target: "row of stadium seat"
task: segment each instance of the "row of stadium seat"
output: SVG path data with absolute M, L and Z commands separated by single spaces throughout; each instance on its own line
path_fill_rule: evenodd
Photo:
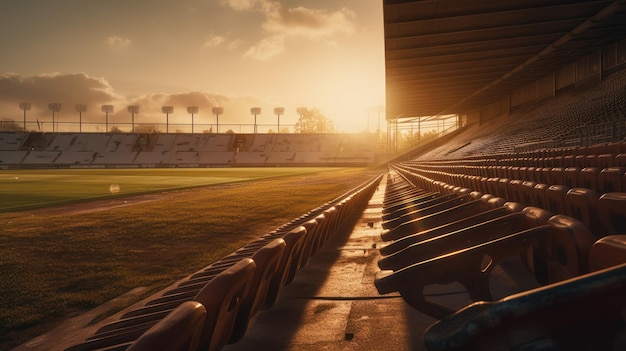
M 242 338 L 253 318 L 259 311 L 273 306 L 278 297 L 280 288 L 290 283 L 313 255 L 336 233 L 363 211 L 381 179 L 381 175 L 363 185 L 287 223 L 179 282 L 172 288 L 166 289 L 155 298 L 151 298 L 142 306 L 124 313 L 119 320 L 102 326 L 82 343 L 68 347 L 66 351 L 107 350 L 155 350 L 159 349 L 178 350 L 218 350 L 227 344 L 236 342 Z
M 626 308 L 626 234 L 626 193 L 606 193 L 596 200 L 597 210 L 582 206 L 589 216 L 602 224 L 599 229 L 593 228 L 571 216 L 553 213 L 544 207 L 517 202 L 510 183 L 495 181 L 484 183 L 491 186 L 481 190 L 430 178 L 434 171 L 426 172 L 413 165 L 391 164 L 383 209 L 383 228 L 382 239 L 391 243 L 380 249 L 381 257 L 378 264 L 381 269 L 376 275 L 375 284 L 380 294 L 396 292 L 413 308 L 440 320 L 426 331 L 425 344 L 428 350 L 515 349 L 523 346 L 529 349 L 622 349 L 626 344 L 626 340 L 620 337 L 626 330 L 623 312 Z M 515 256 L 543 287 L 508 296 L 493 302 L 490 279 L 493 269 L 500 263 Z M 458 310 L 440 303 L 424 291 L 428 285 L 460 282 L 475 303 Z M 574 207 L 589 200 L 587 191 L 577 194 L 568 192 Z
M 570 188 L 583 187 L 600 193 L 613 192 L 626 192 L 626 167 L 610 167 L 606 168 L 590 167 L 581 168 L 577 167 L 526 167 L 504 166 L 458 166 L 427 164 L 412 162 L 406 162 L 405 167 L 419 168 L 421 173 L 427 173 L 438 180 L 460 184 L 467 187 L 476 186 L 486 179 L 498 178 L 513 181 L 528 181 L 550 185 L 563 185 Z

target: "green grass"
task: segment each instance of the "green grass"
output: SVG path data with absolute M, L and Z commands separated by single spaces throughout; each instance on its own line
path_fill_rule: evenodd
M 0 171 L 0 211 L 12 211 L 30 209 L 74 202 L 185 188 L 236 182 L 273 177 L 315 172 L 328 171 L 330 168 L 280 168 L 215 168 L 193 169 L 178 168 L 162 169 L 79 169 L 47 170 L 10 170 Z M 119 193 L 112 193 L 110 187 L 115 184 L 119 187 Z
M 10 349 L 54 327 L 70 316 L 77 315 L 138 287 L 146 287 L 148 292 L 154 292 L 234 251 L 249 241 L 369 180 L 381 171 L 360 169 L 333 169 L 330 173 L 319 169 L 283 169 L 114 170 L 78 170 L 2 172 L 3 179 L 0 184 L 5 208 L 15 208 L 15 201 L 21 201 L 22 206 L 40 206 L 44 203 L 79 201 L 106 195 L 95 185 L 91 191 L 80 189 L 94 183 L 107 188 L 114 178 L 124 193 L 169 189 L 166 194 L 158 194 L 159 200 L 93 212 L 61 212 L 41 209 L 0 213 L 0 349 Z M 10 173 L 28 183 L 22 189 L 28 196 L 6 188 L 10 181 Z M 240 181 L 234 186 L 201 186 L 217 180 L 222 181 Z M 4 200 L 5 194 L 12 194 L 12 202 Z M 55 195 L 54 188 L 65 193 Z M 259 180 L 253 177 L 273 177 Z M 77 208 L 86 207 L 81 202 Z

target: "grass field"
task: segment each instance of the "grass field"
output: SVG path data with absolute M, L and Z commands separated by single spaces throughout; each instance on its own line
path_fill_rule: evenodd
M 67 318 L 82 313 L 138 287 L 150 294 L 219 259 L 263 234 L 340 195 L 379 174 L 381 170 L 301 168 L 235 169 L 165 169 L 0 171 L 0 200 L 5 211 L 0 213 L 0 350 L 8 350 L 58 325 Z M 85 201 L 110 196 L 109 184 L 118 184 L 121 190 L 114 202 L 128 202 L 128 206 L 105 208 L 86 213 L 71 208 L 82 209 L 93 203 Z M 55 206 L 27 211 L 16 211 L 17 203 L 24 208 L 71 202 L 84 201 L 76 205 Z M 152 200 L 135 204 L 135 197 L 120 197 L 139 192 L 158 192 L 148 196 Z M 210 185 L 225 182 L 237 182 L 230 186 Z
M 193 169 L 177 168 L 155 169 L 78 169 L 20 170 L 0 171 L 0 211 L 12 211 L 30 209 L 81 201 L 91 200 L 176 189 L 245 181 L 273 177 L 326 171 L 330 168 L 288 168 L 213 168 Z

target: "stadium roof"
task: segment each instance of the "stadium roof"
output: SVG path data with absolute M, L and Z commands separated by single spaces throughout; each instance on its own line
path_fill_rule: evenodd
M 518 0 L 425 0 L 421 1 L 383 0 L 384 16 L 387 111 L 387 119 L 414 116 L 429 116 L 448 113 L 459 113 L 483 106 L 501 97 L 505 94 L 553 71 L 558 67 L 626 35 L 626 1 Z

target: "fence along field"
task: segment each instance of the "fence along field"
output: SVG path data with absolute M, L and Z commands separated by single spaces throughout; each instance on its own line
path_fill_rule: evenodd
M 24 180 L 22 205 L 63 202 L 105 196 L 113 181 L 121 186 L 119 196 L 135 191 L 156 191 L 160 189 L 193 188 L 167 192 L 159 200 L 94 212 L 54 212 L 54 207 L 24 211 L 0 211 L 0 350 L 10 349 L 54 327 L 70 316 L 79 314 L 139 287 L 145 288 L 144 297 L 234 251 L 251 240 L 342 194 L 378 174 L 380 170 L 356 169 L 272 169 L 63 170 L 0 172 L 0 196 L 6 209 L 6 193 L 17 197 L 18 191 L 14 186 Z M 231 186 L 201 186 L 212 182 L 239 181 Z M 108 311 L 109 315 L 124 307 L 120 306 L 116 310 Z M 83 187 L 98 190 L 84 191 Z
M 327 171 L 331 168 L 213 168 L 191 169 L 182 168 L 138 169 L 60 169 L 38 170 L 8 170 L 0 171 L 0 211 L 15 211 L 83 201 L 194 187 L 236 182 L 273 177 Z

